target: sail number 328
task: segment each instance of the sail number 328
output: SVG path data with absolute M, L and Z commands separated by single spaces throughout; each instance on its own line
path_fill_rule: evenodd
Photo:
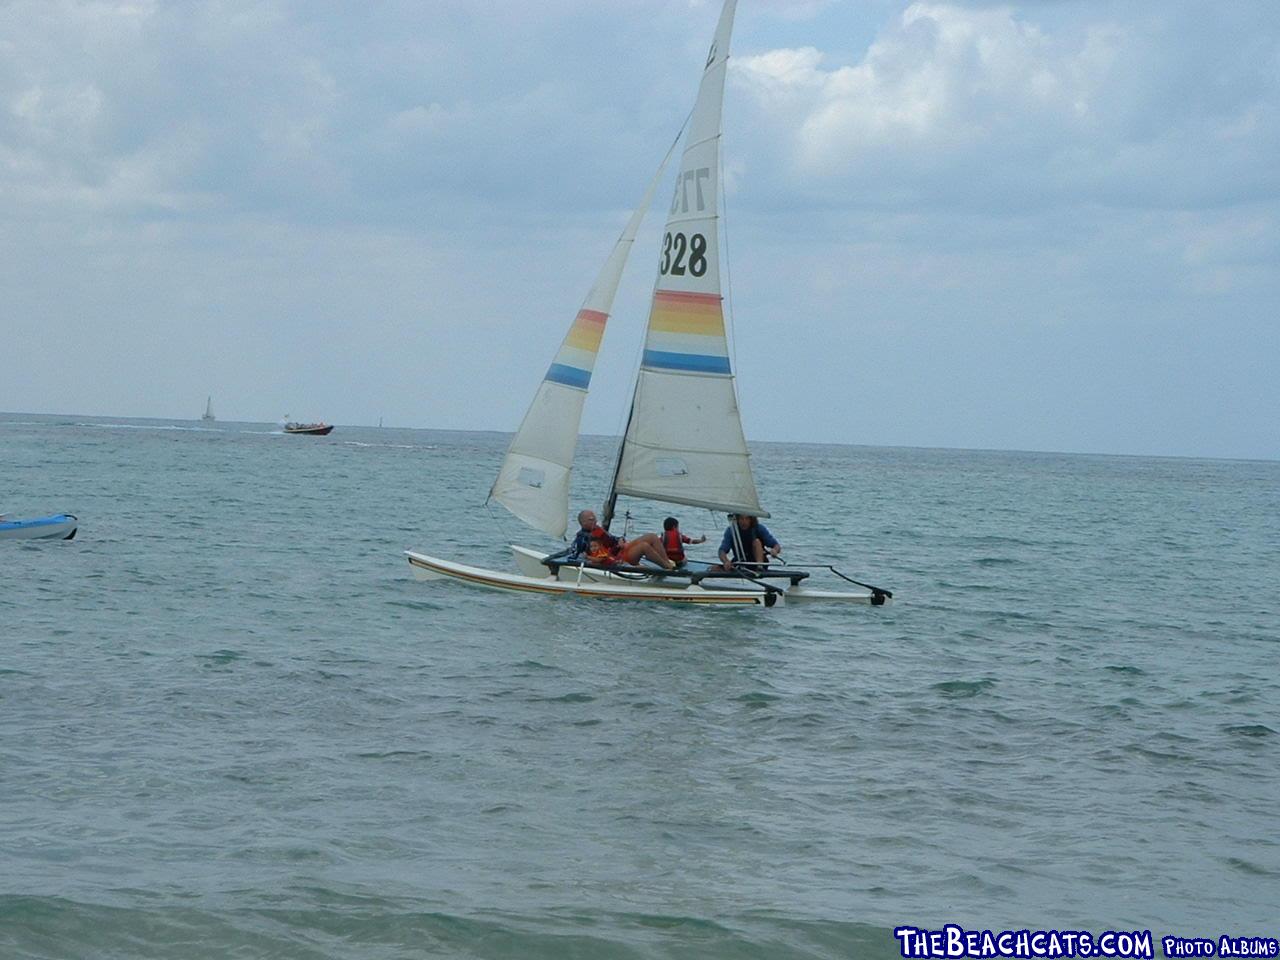
M 687 238 L 683 232 L 669 233 L 664 234 L 660 274 L 682 276 L 688 273 L 695 277 L 701 277 L 705 274 L 707 267 L 706 251 L 707 247 L 706 237 L 699 232 Z

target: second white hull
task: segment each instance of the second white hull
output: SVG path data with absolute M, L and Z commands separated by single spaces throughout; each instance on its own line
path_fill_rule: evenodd
M 788 586 L 772 581 L 788 601 L 833 601 L 863 603 L 874 603 L 871 591 L 863 592 L 831 591 L 812 588 L 803 583 Z M 601 583 L 627 583 L 634 582 L 625 575 L 618 575 L 605 570 L 587 568 L 561 567 L 559 571 L 559 580 L 575 581 L 580 578 Z M 520 572 L 530 576 L 547 575 L 548 568 L 541 562 L 546 554 L 527 548 L 511 545 Z M 762 591 L 759 583 L 744 579 L 718 579 L 712 582 L 717 585 L 714 589 L 736 589 L 750 591 Z M 674 585 L 681 581 L 665 580 L 655 567 L 654 578 L 656 582 Z M 886 599 L 877 606 L 891 601 Z

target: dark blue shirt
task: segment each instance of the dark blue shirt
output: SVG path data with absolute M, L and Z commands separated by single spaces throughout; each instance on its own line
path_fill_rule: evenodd
M 747 554 L 745 558 L 738 555 L 734 539 L 734 530 L 737 525 L 735 520 L 725 531 L 720 547 L 720 552 L 727 553 L 732 550 L 734 558 L 740 561 L 745 560 L 749 562 L 754 560 L 752 544 L 758 538 L 766 549 L 777 546 L 778 542 L 764 525 L 758 522 L 746 530 L 738 530 L 742 545 Z
M 574 560 L 580 559 L 586 554 L 590 541 L 590 532 L 580 528 L 570 546 L 567 556 L 569 559 Z

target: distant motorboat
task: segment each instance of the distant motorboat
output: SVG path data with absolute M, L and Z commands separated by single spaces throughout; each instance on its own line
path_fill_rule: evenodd
M 0 540 L 68 540 L 74 538 L 77 532 L 78 520 L 74 515 L 60 514 L 34 519 L 14 519 L 0 516 Z
M 207 401 L 206 410 L 200 419 L 205 422 L 214 422 L 216 418 L 212 410 L 211 401 L 211 396 L 209 396 Z
M 335 427 L 322 422 L 316 423 L 307 423 L 287 422 L 284 426 L 284 432 L 290 434 L 313 435 L 321 436 L 328 435 Z

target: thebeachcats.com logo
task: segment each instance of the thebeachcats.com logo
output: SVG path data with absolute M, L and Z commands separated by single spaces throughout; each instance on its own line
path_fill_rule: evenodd
M 1071 958 L 1121 958 L 1125 960 L 1154 960 L 1153 938 L 1150 931 L 1107 931 L 1096 933 L 1080 930 L 968 930 L 955 924 L 945 924 L 940 931 L 901 925 L 894 930 L 902 958 L 922 960 L 965 958 L 1026 958 L 1030 960 L 1055 960 Z
M 966 929 L 956 924 L 945 924 L 940 930 L 898 925 L 894 930 L 901 956 L 907 960 L 991 960 L 996 957 L 1017 960 L 1069 960 L 1073 958 L 1115 958 L 1119 960 L 1154 960 L 1154 938 L 1149 930 L 1109 930 L 1097 933 L 1083 930 L 1008 930 Z M 1223 935 L 1212 937 L 1163 936 L 1159 942 L 1166 958 L 1198 957 L 1257 958 L 1268 960 L 1280 957 L 1280 941 L 1273 937 Z

